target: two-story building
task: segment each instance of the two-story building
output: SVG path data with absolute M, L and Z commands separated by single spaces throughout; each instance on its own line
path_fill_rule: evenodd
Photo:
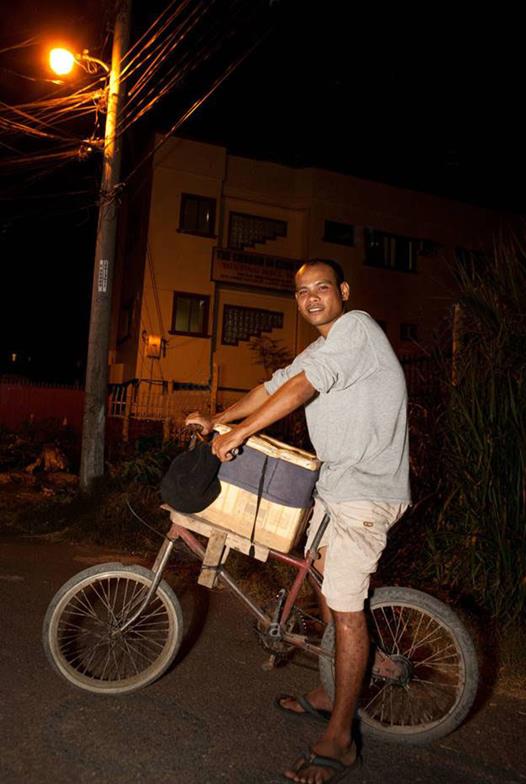
M 153 387 L 165 394 L 192 385 L 208 387 L 215 372 L 218 405 L 225 404 L 268 376 L 254 342 L 266 338 L 266 348 L 294 356 L 317 335 L 298 316 L 293 295 L 293 275 L 302 260 L 314 257 L 335 259 L 341 264 L 351 287 L 351 307 L 368 311 L 384 328 L 398 355 L 414 354 L 431 345 L 437 330 L 445 335 L 455 293 L 450 266 L 459 248 L 482 253 L 490 248 L 501 218 L 496 212 L 429 195 L 319 169 L 293 167 L 232 155 L 223 147 L 173 137 L 155 154 L 149 177 L 129 198 L 121 231 L 121 245 L 114 296 L 114 318 L 110 359 L 110 381 L 116 384 L 137 380 L 142 391 Z

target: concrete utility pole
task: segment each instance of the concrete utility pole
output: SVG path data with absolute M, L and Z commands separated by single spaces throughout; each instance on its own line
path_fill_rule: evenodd
M 131 0 L 118 0 L 113 40 L 112 57 L 109 79 L 104 145 L 104 153 L 94 267 L 85 389 L 85 399 L 80 474 L 80 486 L 82 491 L 90 491 L 94 480 L 103 476 L 108 375 L 108 356 L 117 223 L 117 203 L 114 190 L 119 181 L 121 158 L 121 140 L 116 134 L 122 99 L 120 78 L 121 74 L 121 60 L 128 46 Z

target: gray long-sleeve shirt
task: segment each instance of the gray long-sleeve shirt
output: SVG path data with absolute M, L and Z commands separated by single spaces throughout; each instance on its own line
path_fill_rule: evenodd
M 327 338 L 320 337 L 310 345 L 288 366 L 275 372 L 265 386 L 267 393 L 272 394 L 289 379 L 302 371 L 318 393 L 305 407 L 309 435 L 322 465 L 317 486 L 318 495 L 329 501 L 364 500 L 401 502 L 410 503 L 407 418 L 407 395 L 404 373 L 383 330 L 366 312 L 354 310 L 341 316 L 332 327 Z

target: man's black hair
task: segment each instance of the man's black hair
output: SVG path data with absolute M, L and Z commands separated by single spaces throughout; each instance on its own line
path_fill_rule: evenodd
M 340 286 L 345 280 L 345 278 L 343 270 L 339 263 L 331 259 L 318 258 L 314 258 L 308 260 L 301 265 L 303 267 L 310 267 L 315 266 L 321 264 L 325 265 L 331 268 L 335 274 L 337 285 Z

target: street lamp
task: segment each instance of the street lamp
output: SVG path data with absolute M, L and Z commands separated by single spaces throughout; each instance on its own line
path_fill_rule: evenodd
M 79 65 L 85 69 L 88 73 L 92 73 L 96 72 L 97 68 L 102 68 L 106 74 L 110 74 L 110 67 L 103 61 L 90 55 L 88 49 L 79 54 L 74 54 L 70 51 L 64 48 L 57 47 L 50 50 L 49 55 L 49 63 L 52 70 L 58 75 L 68 75 L 73 69 L 74 65 Z
M 75 57 L 69 50 L 62 48 L 53 48 L 49 54 L 49 63 L 52 70 L 58 75 L 65 75 L 71 72 L 75 63 Z
M 76 62 L 92 74 L 100 66 L 108 74 L 107 105 L 103 154 L 103 168 L 100 188 L 99 207 L 93 278 L 85 387 L 85 397 L 82 436 L 80 475 L 80 488 L 85 492 L 93 490 L 93 482 L 104 475 L 104 456 L 108 371 L 108 356 L 111 315 L 112 286 L 114 270 L 117 218 L 116 192 L 120 175 L 121 149 L 120 139 L 116 132 L 122 99 L 120 76 L 122 58 L 128 46 L 130 19 L 130 0 L 120 0 L 117 7 L 113 39 L 111 68 L 101 61 L 90 56 L 86 49 L 79 56 L 61 49 L 54 59 L 64 67 L 69 62 L 69 72 Z

